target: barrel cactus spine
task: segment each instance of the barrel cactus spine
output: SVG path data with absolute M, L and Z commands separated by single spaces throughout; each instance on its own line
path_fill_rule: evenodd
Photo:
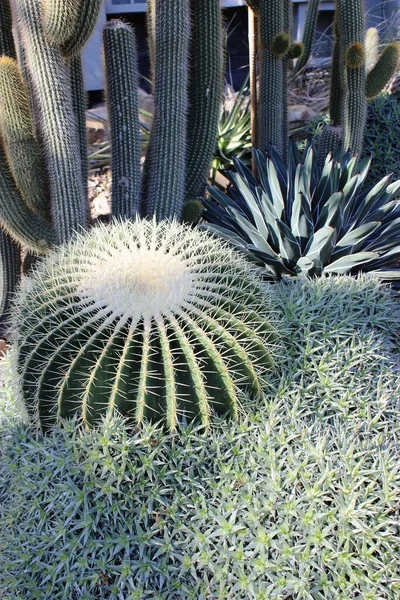
M 62 418 L 78 414 L 89 427 L 117 410 L 139 425 L 143 420 L 162 421 L 173 432 L 182 421 L 196 419 L 206 427 L 214 411 L 236 417 L 240 406 L 250 396 L 257 396 L 273 367 L 278 335 L 271 301 L 255 270 L 243 257 L 203 231 L 168 221 L 157 222 L 137 219 L 97 228 L 51 254 L 33 273 L 19 296 L 14 317 L 14 342 L 18 355 L 18 368 L 21 388 L 28 411 L 46 430 Z

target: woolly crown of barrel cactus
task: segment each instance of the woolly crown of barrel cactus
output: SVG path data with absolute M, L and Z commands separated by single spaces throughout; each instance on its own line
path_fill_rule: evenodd
M 19 296 L 14 318 L 14 333 L 21 390 L 29 413 L 46 429 L 62 418 L 78 413 L 89 426 L 117 410 L 137 423 L 147 420 L 164 421 L 168 429 L 173 431 L 181 421 L 196 419 L 206 426 L 213 411 L 237 416 L 242 399 L 257 396 L 273 363 L 272 357 L 277 338 L 270 301 L 254 270 L 241 255 L 205 232 L 166 221 L 160 222 L 135 220 L 97 228 L 51 254 L 34 272 Z

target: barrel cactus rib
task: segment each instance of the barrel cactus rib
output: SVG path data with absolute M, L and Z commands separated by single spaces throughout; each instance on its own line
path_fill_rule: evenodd
M 11 58 L 4 56 L 0 58 L 0 131 L 8 164 L 18 189 L 29 208 L 46 219 L 50 212 L 45 169 L 41 148 L 35 136 L 35 127 L 31 111 L 27 86 L 24 81 L 17 62 Z
M 72 103 L 67 70 L 59 50 L 49 45 L 45 39 L 41 19 L 41 0 L 18 0 L 15 11 L 30 75 L 32 89 L 37 100 L 36 105 L 39 111 L 40 138 L 44 146 L 45 157 L 49 182 L 52 213 L 52 221 L 60 243 L 68 242 L 75 232 L 88 226 L 87 194 L 83 187 L 78 133 Z
M 214 412 L 237 416 L 239 403 L 249 395 L 256 395 L 273 367 L 271 358 L 277 345 L 277 336 L 271 335 L 271 327 L 275 332 L 275 323 L 267 292 L 253 268 L 242 256 L 202 231 L 172 222 L 140 221 L 139 219 L 96 228 L 55 252 L 36 269 L 19 298 L 14 319 L 14 337 L 18 353 L 19 375 L 26 403 L 45 429 L 57 422 L 59 418 L 77 413 L 89 426 L 96 424 L 103 416 L 119 411 L 138 424 L 146 420 L 162 421 L 171 432 L 183 421 L 197 419 L 206 426 Z M 231 273 L 240 278 L 243 285 L 218 293 L 218 284 L 225 286 Z
M 106 25 L 103 33 L 105 64 L 107 83 L 107 99 L 111 133 L 112 159 L 112 215 L 118 218 L 131 218 L 140 212 L 140 134 L 139 127 L 137 51 L 134 30 L 128 25 L 115 19 Z

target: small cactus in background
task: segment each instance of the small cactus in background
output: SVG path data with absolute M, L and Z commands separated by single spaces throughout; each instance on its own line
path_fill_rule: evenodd
M 396 42 L 388 43 L 379 57 L 378 52 L 379 37 L 378 32 L 374 27 L 364 31 L 365 11 L 364 0 L 336 0 L 336 11 L 334 24 L 335 42 L 332 60 L 330 96 L 330 122 L 329 127 L 333 126 L 336 132 L 335 136 L 331 136 L 329 130 L 325 138 L 325 143 L 320 149 L 320 162 L 323 162 L 329 152 L 334 152 L 337 147 L 329 144 L 336 144 L 340 133 L 340 141 L 344 149 L 357 153 L 362 152 L 367 113 L 367 101 L 379 95 L 390 80 L 396 70 L 400 54 L 400 45 Z
M 15 342 L 22 393 L 29 413 L 46 429 L 62 418 L 78 414 L 89 427 L 117 410 L 139 424 L 144 420 L 163 421 L 169 430 L 174 431 L 182 420 L 197 419 L 206 427 L 213 411 L 235 417 L 241 403 L 249 396 L 257 396 L 266 377 L 273 367 L 273 352 L 278 340 L 268 293 L 245 258 L 205 232 L 167 221 L 161 222 L 136 220 L 97 228 L 50 255 L 32 274 L 19 297 L 14 316 Z

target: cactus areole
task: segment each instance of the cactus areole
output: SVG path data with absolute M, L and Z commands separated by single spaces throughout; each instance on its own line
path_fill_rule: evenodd
M 205 232 L 174 223 L 135 220 L 97 228 L 51 254 L 30 277 L 18 298 L 14 321 L 14 337 L 21 390 L 29 413 L 46 430 L 60 420 L 78 413 L 89 427 L 117 411 L 139 424 L 144 420 L 163 421 L 169 430 L 174 431 L 180 423 L 196 419 L 207 426 L 213 413 L 226 413 L 235 417 L 246 398 L 257 395 L 273 365 L 272 355 L 277 337 L 271 318 L 273 314 L 269 298 L 254 270 L 242 256 Z

